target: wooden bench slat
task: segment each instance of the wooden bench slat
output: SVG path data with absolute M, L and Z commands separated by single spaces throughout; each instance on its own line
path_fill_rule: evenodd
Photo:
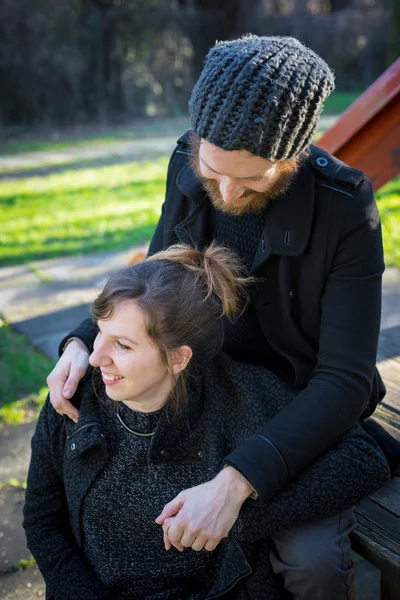
M 369 497 L 372 501 L 376 503 L 390 512 L 394 515 L 400 518 L 400 477 L 393 477 L 389 483 L 380 489 Z
M 360 525 L 355 532 L 351 534 L 352 548 L 353 546 L 354 551 L 387 575 L 390 578 L 396 581 L 399 577 L 399 557 L 380 545 L 380 544 L 371 540 L 368 530 L 365 534 L 362 526 Z
M 367 499 L 356 509 L 356 515 L 359 526 L 371 542 L 375 542 L 391 551 L 397 559 L 398 565 L 400 570 L 400 556 L 399 552 L 400 546 L 400 523 L 398 518 L 384 509 Z

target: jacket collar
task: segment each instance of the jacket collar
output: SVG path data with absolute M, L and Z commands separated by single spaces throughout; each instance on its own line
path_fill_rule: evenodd
M 165 410 L 162 414 L 149 448 L 149 461 L 156 463 L 170 463 L 197 462 L 201 461 L 203 454 L 203 447 L 205 436 L 205 424 L 202 418 L 206 401 L 201 377 L 193 376 L 188 385 L 188 396 L 183 407 L 177 412 L 172 405 L 167 405 Z
M 149 448 L 149 461 L 156 463 L 170 463 L 197 462 L 201 461 L 203 449 L 204 431 L 205 426 L 201 418 L 204 408 L 204 397 L 202 379 L 196 372 L 188 384 L 188 398 L 183 407 L 177 412 L 172 406 L 167 405 L 161 416 Z M 75 440 L 70 444 L 75 443 L 73 455 L 77 456 L 91 447 L 97 444 L 104 446 L 105 441 L 101 433 L 101 422 L 99 408 L 99 401 L 94 394 L 90 368 L 81 389 L 80 417 L 77 425 L 67 417 L 64 417 L 65 426 L 68 440 Z
M 253 272 L 258 268 L 273 254 L 284 256 L 297 256 L 303 254 L 307 246 L 311 231 L 313 219 L 315 196 L 315 185 L 314 174 L 308 160 L 300 169 L 291 185 L 285 194 L 272 202 L 267 212 L 265 225 L 261 240 L 254 258 L 251 270 Z
M 315 194 L 315 177 L 309 160 L 304 162 L 287 192 L 272 203 L 267 212 L 265 227 L 251 269 L 252 273 L 258 268 L 273 254 L 285 256 L 296 256 L 302 254 L 306 249 L 311 231 L 313 218 Z M 184 220 L 174 227 L 179 240 L 191 237 L 197 241 L 197 236 L 190 235 L 190 229 L 198 218 L 204 214 L 206 210 L 213 209 L 205 191 L 188 163 L 186 163 L 177 176 L 176 185 L 183 195 L 190 199 L 194 205 L 191 211 Z M 210 222 L 208 221 L 208 231 L 204 231 L 201 236 L 204 240 L 210 237 Z

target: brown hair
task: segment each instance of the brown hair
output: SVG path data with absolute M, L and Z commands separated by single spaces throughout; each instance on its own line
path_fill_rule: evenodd
M 246 289 L 247 285 L 256 280 L 245 275 L 243 266 L 237 256 L 227 249 L 213 243 L 203 251 L 186 245 L 174 245 L 167 249 L 147 258 L 142 262 L 119 272 L 109 280 L 92 306 L 93 321 L 110 319 L 115 308 L 121 301 L 134 300 L 144 313 L 148 336 L 158 347 L 163 361 L 171 376 L 173 394 L 178 407 L 186 396 L 186 380 L 195 365 L 200 365 L 216 356 L 222 347 L 224 336 L 224 325 L 222 317 L 235 318 L 244 310 L 248 299 Z M 192 349 L 193 356 L 186 370 L 175 380 L 172 368 L 171 352 L 186 344 Z

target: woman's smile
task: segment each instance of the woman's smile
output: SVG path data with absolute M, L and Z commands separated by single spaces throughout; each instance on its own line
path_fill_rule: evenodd
M 107 373 L 102 372 L 102 378 L 105 385 L 112 385 L 116 384 L 124 378 L 123 376 L 120 376 L 112 374 L 105 374 Z

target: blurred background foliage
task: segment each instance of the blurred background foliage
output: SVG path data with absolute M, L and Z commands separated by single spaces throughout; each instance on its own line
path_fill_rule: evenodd
M 107 123 L 148 116 L 178 116 L 186 113 L 190 91 L 201 69 L 206 52 L 216 40 L 233 38 L 248 32 L 261 35 L 293 35 L 323 56 L 335 71 L 338 90 L 350 92 L 364 90 L 400 53 L 400 2 L 396 0 L 251 0 L 86 0 L 2 0 L 0 4 L 0 132 L 15 133 L 29 125 L 68 126 L 90 122 Z

